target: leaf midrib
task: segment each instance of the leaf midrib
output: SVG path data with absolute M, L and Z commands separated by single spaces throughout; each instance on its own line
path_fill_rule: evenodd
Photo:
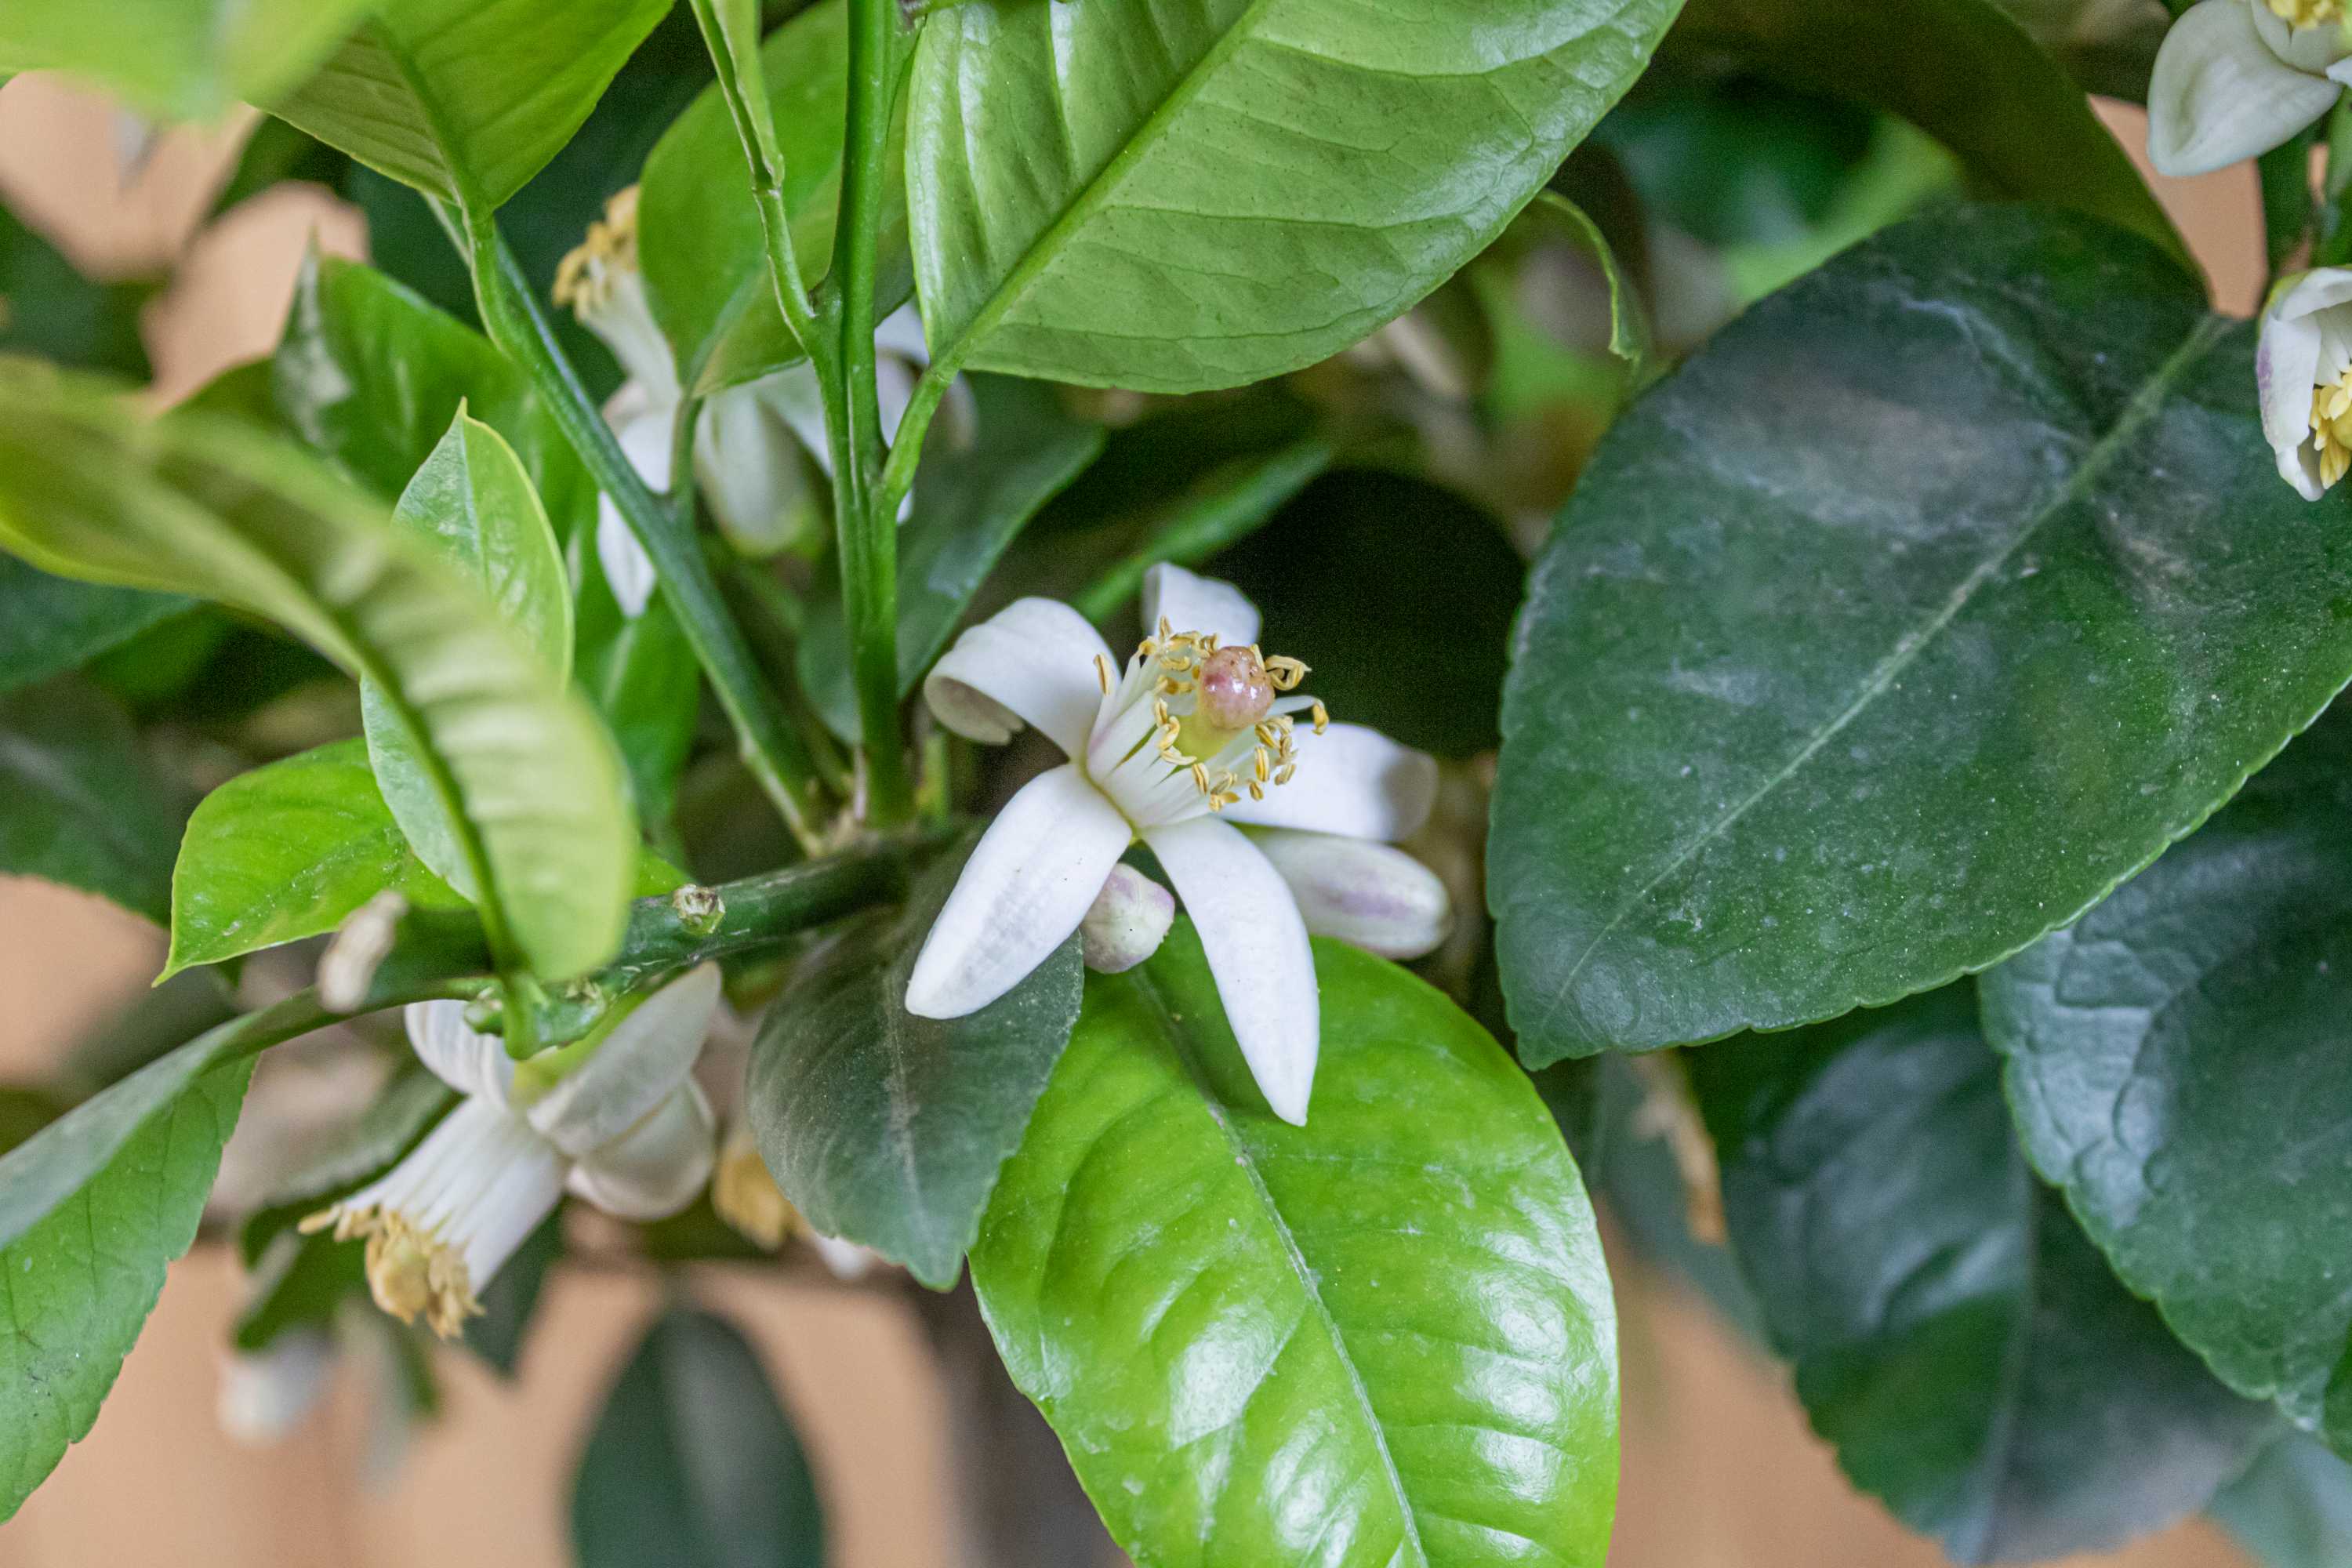
M 2157 369 L 2136 389 L 2112 426 L 2098 437 L 2063 485 L 2000 550 L 1973 568 L 1925 626 L 1897 640 L 1895 647 L 1872 669 L 1849 704 L 1812 733 L 1787 763 L 1677 849 L 1664 867 L 1625 899 L 1578 956 L 1528 1033 L 1545 1035 L 1570 1003 L 1575 983 L 1597 952 L 1663 884 L 1795 775 L 1834 738 L 1866 711 L 1968 607 L 1978 593 L 2052 519 L 2071 508 L 2135 436 L 2160 412 L 2164 397 L 2175 382 L 2231 328 L 2231 321 L 2208 313 Z
M 1172 1054 L 1185 1070 L 1204 1109 L 1248 1184 L 1282 1247 L 1298 1287 L 1330 1343 L 1361 1414 L 1397 1507 L 1405 1539 L 1421 1568 L 1431 1568 L 1432 1559 L 1420 1535 L 1417 1509 L 1390 1448 L 1387 1435 L 1339 1326 L 1321 1295 L 1315 1275 L 1259 1170 L 1255 1154 L 1234 1128 L 1169 1003 L 1150 973 L 1139 969 L 1135 975 L 1139 993 L 1149 1004 Z

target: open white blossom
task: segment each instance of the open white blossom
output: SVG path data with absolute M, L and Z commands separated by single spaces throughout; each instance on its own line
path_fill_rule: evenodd
M 364 1237 L 370 1290 L 382 1309 L 406 1322 L 421 1314 L 446 1339 L 480 1310 L 477 1295 L 569 1191 L 609 1214 L 630 1220 L 658 1219 L 686 1207 L 711 1174 L 715 1131 L 710 1107 L 690 1076 L 719 998 L 719 971 L 709 963 L 649 994 L 616 1005 L 615 1016 L 582 1042 L 516 1064 L 498 1038 L 467 1026 L 463 1002 L 413 1004 L 404 1014 L 409 1040 L 425 1067 L 466 1097 L 420 1144 L 383 1177 L 302 1223 L 306 1232 L 332 1226 L 338 1240 Z
M 2158 54 L 2149 88 L 2148 154 L 2153 166 L 2169 176 L 2209 173 L 2279 146 L 2330 111 L 2352 72 L 2352 37 L 2347 37 L 2345 0 L 2201 0 L 2173 23 Z
M 747 553 L 770 554 L 789 543 L 794 523 L 811 501 L 800 455 L 804 451 L 828 477 L 833 469 L 818 381 L 811 364 L 804 361 L 759 379 L 713 394 L 703 405 L 695 436 L 695 479 L 714 520 Z M 656 491 L 669 489 L 672 427 L 683 395 L 671 349 L 652 315 L 638 259 L 636 186 L 615 195 L 583 245 L 566 258 L 559 272 L 555 298 L 611 348 L 628 378 L 605 406 L 605 416 L 636 473 Z M 884 441 L 894 440 L 929 355 L 918 312 L 908 304 L 884 320 L 877 328 L 877 388 Z M 632 617 L 642 614 L 656 584 L 655 567 L 609 498 L 601 498 L 596 542 L 600 563 L 624 612 Z
M 2307 500 L 2317 500 L 2352 468 L 2352 268 L 2322 268 L 2283 280 L 2274 289 L 2261 321 L 2256 359 L 2256 378 L 2263 426 L 2283 478 Z
M 1129 845 L 1139 838 L 1154 853 L 1192 916 L 1236 1039 L 1271 1109 L 1292 1123 L 1305 1122 L 1319 1043 L 1319 1005 L 1308 936 L 1318 904 L 1303 907 L 1276 864 L 1237 826 L 1330 835 L 1365 852 L 1366 875 L 1380 877 L 1381 842 L 1410 835 L 1429 813 L 1438 780 L 1433 761 L 1361 726 L 1331 722 L 1319 700 L 1294 692 L 1307 668 L 1258 650 L 1259 614 L 1233 585 L 1162 564 L 1147 574 L 1142 595 L 1148 635 L 1122 668 L 1094 628 L 1068 605 L 1027 597 L 963 633 L 926 679 L 926 700 L 941 723 L 971 739 L 998 743 L 1032 723 L 1071 759 L 1023 787 L 986 831 L 917 958 L 905 1003 L 911 1013 L 934 1018 L 964 1016 L 1005 994 L 1080 926 Z

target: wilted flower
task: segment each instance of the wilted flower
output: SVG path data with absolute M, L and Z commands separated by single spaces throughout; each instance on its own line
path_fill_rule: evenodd
M 2352 40 L 2347 40 L 2343 0 L 2201 0 L 2173 23 L 2157 57 L 2149 89 L 2148 156 L 2155 168 L 2168 175 L 2188 175 L 2210 172 L 2279 146 L 2328 112 L 2352 74 Z
M 650 1220 L 676 1213 L 692 1200 L 712 1172 L 714 1127 L 708 1102 L 689 1076 L 720 995 L 719 969 L 709 963 L 656 992 L 619 1005 L 600 1032 L 575 1045 L 516 1064 L 498 1038 L 468 1027 L 461 1001 L 415 1004 L 406 1010 L 407 1036 L 425 1066 L 467 1097 L 389 1174 L 303 1222 L 306 1232 L 333 1226 L 337 1239 L 365 1237 L 368 1279 L 376 1303 L 405 1322 L 422 1313 L 436 1333 L 452 1338 L 479 1308 L 477 1296 L 525 1238 L 554 1210 L 565 1190 L 623 1219 Z
M 2352 268 L 2322 268 L 2281 280 L 2262 317 L 2256 357 L 2257 384 L 2263 426 L 2283 478 L 2307 500 L 2317 500 L 2352 468 Z
M 1335 900 L 1320 865 L 1303 896 L 1286 881 L 1280 863 L 1237 826 L 1389 841 L 1410 834 L 1428 814 L 1437 783 L 1434 762 L 1364 727 L 1332 722 L 1318 700 L 1295 692 L 1307 667 L 1258 649 L 1259 614 L 1234 586 L 1162 564 L 1146 574 L 1143 599 L 1148 635 L 1121 669 L 1095 629 L 1066 604 L 1024 598 L 961 636 L 926 679 L 926 700 L 941 723 L 971 739 L 1002 743 L 1025 722 L 1035 725 L 1072 760 L 1024 785 L 986 831 L 917 958 L 905 1005 L 918 1016 L 952 1018 L 1003 996 L 1081 925 L 1129 844 L 1140 837 L 1165 868 L 1193 918 L 1236 1039 L 1269 1105 L 1286 1121 L 1305 1121 L 1319 1042 L 1319 1006 L 1308 935 L 1347 902 L 1352 920 L 1414 902 L 1370 887 L 1398 868 L 1389 860 L 1359 862 L 1346 897 Z M 1405 953 L 1413 944 L 1401 930 L 1384 949 Z

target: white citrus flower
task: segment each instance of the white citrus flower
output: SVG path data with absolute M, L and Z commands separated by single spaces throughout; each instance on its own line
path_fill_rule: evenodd
M 1193 918 L 1236 1038 L 1269 1105 L 1287 1121 L 1305 1122 L 1319 1042 L 1319 1006 L 1308 935 L 1329 907 L 1321 896 L 1301 900 L 1274 858 L 1238 826 L 1331 836 L 1371 879 L 1397 869 L 1379 843 L 1407 836 L 1428 816 L 1437 784 L 1434 761 L 1361 726 L 1331 723 L 1318 700 L 1293 693 L 1307 667 L 1258 650 L 1259 614 L 1234 586 L 1164 564 L 1147 573 L 1142 599 L 1149 635 L 1121 668 L 1100 637 L 1073 607 L 1052 600 L 1026 598 L 963 633 L 926 679 L 926 700 L 941 723 L 970 739 L 998 743 L 1032 723 L 1072 760 L 1024 785 L 986 831 L 917 958 L 905 1004 L 917 1016 L 952 1018 L 977 1010 L 1007 993 L 1081 925 L 1128 847 L 1139 837 L 1160 861 Z
M 748 554 L 771 554 L 789 544 L 795 521 L 811 502 L 799 454 L 803 451 L 830 477 L 832 462 L 817 376 L 806 360 L 767 376 L 713 395 L 704 403 L 695 436 L 696 480 L 714 520 Z M 669 488 L 672 427 L 682 394 L 670 348 L 651 314 L 637 254 L 636 186 L 613 197 L 604 221 L 592 225 L 587 241 L 566 258 L 559 272 L 555 298 L 610 347 L 629 378 L 606 405 L 605 415 L 638 476 L 657 492 Z M 929 355 L 918 311 L 908 304 L 877 326 L 877 386 L 884 442 L 894 440 Z M 656 584 L 655 568 L 609 498 L 600 498 L 597 551 L 616 600 L 630 617 L 642 614 Z
M 467 1026 L 461 1001 L 413 1004 L 404 1014 L 409 1039 L 424 1065 L 466 1097 L 415 1149 L 383 1178 L 303 1222 L 305 1232 L 333 1226 L 337 1240 L 364 1236 L 370 1291 L 383 1309 L 407 1322 L 422 1313 L 436 1333 L 452 1338 L 479 1308 L 477 1297 L 521 1243 L 554 1209 L 566 1190 L 620 1219 L 650 1220 L 676 1213 L 691 1202 L 712 1173 L 715 1131 L 709 1104 L 689 1077 L 719 998 L 719 971 L 709 963 L 649 994 L 616 1005 L 614 1018 L 583 1042 L 516 1064 L 498 1038 Z
M 2352 38 L 2347 38 L 2344 0 L 2200 0 L 2172 24 L 2155 61 L 2148 99 L 2150 162 L 2163 174 L 2188 175 L 2206 173 L 2274 149 L 2327 113 L 2352 76 Z
M 2352 468 L 2352 268 L 2321 268 L 2281 280 L 2262 317 L 2256 356 L 2257 384 L 2264 432 L 2273 450 L 2282 477 L 2307 500 L 2317 500 Z

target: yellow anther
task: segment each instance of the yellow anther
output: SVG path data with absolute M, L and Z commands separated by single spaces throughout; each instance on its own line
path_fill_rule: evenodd
M 1277 656 L 1263 661 L 1269 677 L 1278 690 L 1287 691 L 1295 689 L 1309 671 L 1309 667 L 1297 659 L 1282 656 Z
M 1099 653 L 1094 656 L 1094 661 L 1097 668 L 1099 685 L 1102 692 L 1107 695 L 1113 689 L 1113 680 L 1110 664 L 1107 657 Z
M 1162 727 L 1175 723 L 1164 697 L 1154 700 L 1154 714 L 1157 721 Z
M 1262 746 L 1255 751 L 1253 756 L 1253 769 L 1257 782 L 1262 784 L 1271 778 L 1272 769 L 1270 755 Z
M 1273 782 L 1277 786 L 1288 784 L 1295 775 L 1296 769 L 1295 764 L 1286 764 L 1277 770 Z
M 2266 0 L 2268 9 L 2293 27 L 2300 29 L 2340 22 L 2344 15 L 2343 0 Z
M 2347 370 L 2336 383 L 2315 388 L 2311 415 L 2312 442 L 2318 458 L 2322 485 L 2332 486 L 2352 469 L 2352 370 Z
M 557 306 L 581 311 L 597 309 L 609 296 L 615 270 L 635 270 L 637 266 L 637 187 L 633 185 L 614 195 L 606 204 L 604 218 L 591 224 L 584 242 L 565 256 L 560 264 L 552 297 Z
M 1191 776 L 1198 791 L 1203 795 L 1212 795 L 1210 780 L 1204 765 L 1196 762 L 1191 765 Z
M 1175 633 L 1171 624 L 1164 616 L 1158 620 L 1158 635 L 1163 641 L 1173 639 Z
M 1318 734 L 1322 734 L 1327 731 L 1330 721 L 1328 713 L 1324 704 L 1319 700 L 1312 702 L 1311 712 L 1314 731 Z
M 1251 781 L 1248 786 L 1250 794 L 1254 801 L 1263 801 L 1265 797 L 1265 791 L 1263 784 L 1257 781 Z

